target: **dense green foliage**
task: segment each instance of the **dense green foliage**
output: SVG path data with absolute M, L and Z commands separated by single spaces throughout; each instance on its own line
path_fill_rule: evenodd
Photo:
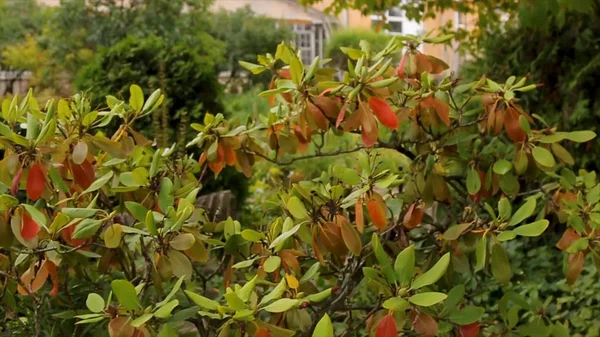
M 584 13 L 574 12 L 558 15 L 550 10 L 544 12 L 549 21 L 548 26 L 533 26 L 526 20 L 514 26 L 509 26 L 500 34 L 490 34 L 481 40 L 482 51 L 473 60 L 465 65 L 462 73 L 463 77 L 474 79 L 481 73 L 500 78 L 507 78 L 512 74 L 530 74 L 530 80 L 544 85 L 534 93 L 522 98 L 521 104 L 528 110 L 544 117 L 551 126 L 558 125 L 568 130 L 575 130 L 584 127 L 598 132 L 599 127 L 597 122 L 600 118 L 600 103 L 597 99 L 600 94 L 600 88 L 597 74 L 600 69 L 600 58 L 597 53 L 600 48 L 600 2 L 596 1 L 595 9 Z M 583 165 L 597 170 L 600 157 L 600 140 L 572 148 Z

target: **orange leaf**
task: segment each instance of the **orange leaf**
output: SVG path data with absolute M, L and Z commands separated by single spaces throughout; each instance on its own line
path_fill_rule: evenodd
M 438 324 L 436 320 L 428 314 L 424 312 L 416 313 L 414 310 L 410 312 L 410 319 L 413 325 L 413 330 L 422 337 L 436 337 L 438 330 Z
M 494 126 L 494 134 L 496 134 L 496 135 L 500 133 L 502 129 L 504 117 L 504 112 L 500 111 L 496 111 Z
M 33 220 L 27 212 L 23 212 L 22 218 L 21 229 L 21 236 L 26 240 L 30 240 L 36 237 L 40 229 L 39 225 Z
M 42 288 L 46 281 L 49 275 L 48 268 L 48 261 L 44 260 L 41 265 L 36 275 L 31 284 L 31 288 L 30 288 L 33 293 L 35 293 L 40 289 Z
M 323 226 L 320 237 L 321 241 L 327 250 L 337 256 L 344 256 L 347 252 L 347 248 L 344 244 L 341 232 L 340 226 L 332 222 L 326 222 Z
M 561 238 L 556 245 L 556 247 L 563 251 L 567 250 L 575 240 L 576 240 L 582 237 L 572 228 L 567 228 L 563 234 Z
M 433 108 L 442 121 L 446 126 L 450 126 L 449 111 L 449 107 L 447 103 L 439 99 L 432 97 L 434 96 L 430 96 L 421 101 L 421 106 L 427 108 Z
M 339 128 L 340 125 L 343 120 L 344 120 L 345 116 L 346 109 L 348 101 L 345 101 L 341 109 L 340 110 L 338 115 L 336 119 L 336 125 L 335 123 L 336 128 Z
M 569 263 L 567 267 L 566 277 L 569 285 L 573 285 L 581 273 L 584 264 L 585 256 L 583 252 L 579 252 L 569 256 Z
M 369 100 L 369 104 L 373 112 L 381 123 L 387 127 L 394 130 L 398 128 L 398 118 L 396 115 L 386 102 L 376 97 L 371 97 Z
M 292 289 L 298 289 L 299 285 L 299 282 L 295 276 L 291 274 L 287 274 L 286 272 L 285 276 L 288 287 Z
M 41 196 L 45 188 L 46 179 L 45 178 L 45 173 L 43 167 L 38 163 L 34 163 L 30 168 L 27 180 L 26 190 L 28 198 L 32 200 L 38 200 Z
M 230 259 L 230 260 L 224 273 L 224 282 L 225 288 L 228 288 L 230 285 L 232 279 L 233 273 L 233 269 L 234 257 L 233 255 Z
M 361 135 L 363 143 L 366 147 L 370 147 L 374 145 L 377 139 L 378 138 L 374 138 L 369 134 L 368 134 L 364 128 L 361 131 Z
M 348 248 L 354 255 L 359 256 L 361 252 L 362 248 L 362 243 L 359 235 L 357 231 L 346 221 L 341 221 L 341 233 L 344 243 Z
M 301 268 L 298 260 L 296 256 L 289 250 L 284 250 L 280 251 L 279 255 L 285 267 L 288 267 L 295 271 L 297 274 L 301 274 Z
M 371 197 L 367 202 L 367 210 L 371 219 L 377 228 L 380 230 L 387 228 L 388 224 L 386 213 L 386 207 L 385 203 L 382 198 L 379 194 L 374 192 Z
M 313 235 L 312 243 L 312 247 L 316 257 L 318 261 L 319 261 L 321 265 L 325 265 L 325 262 L 322 254 L 320 248 L 319 250 L 318 242 L 315 235 Z
M 417 227 L 421 222 L 423 217 L 423 210 L 421 206 L 414 203 L 409 208 L 406 214 L 405 215 L 403 222 L 404 226 L 410 229 Z
M 15 196 L 19 189 L 19 187 L 21 180 L 23 171 L 23 167 L 21 166 L 17 172 L 17 173 L 13 178 L 11 185 L 11 195 Z
M 519 120 L 519 114 L 516 110 L 510 107 L 505 110 L 504 117 L 504 124 L 506 131 L 508 135 L 514 142 L 519 143 L 523 142 L 526 138 L 526 135 L 523 129 L 521 128 Z
M 355 206 L 355 219 L 357 228 L 360 233 L 363 233 L 364 229 L 364 217 L 363 202 L 362 198 L 358 198 L 357 202 Z
M 223 148 L 225 163 L 226 161 L 227 165 L 231 166 L 235 165 L 236 161 L 236 155 L 231 146 L 227 145 L 224 145 Z
M 272 336 L 267 329 L 263 328 L 260 328 L 255 332 L 254 337 L 272 337 Z
M 380 321 L 376 329 L 376 337 L 397 337 L 398 333 L 398 332 L 395 320 L 393 316 L 388 314 Z
M 308 115 L 312 120 L 315 126 L 319 129 L 323 130 L 327 130 L 328 129 L 329 121 L 324 114 L 317 106 L 310 102 L 308 102 L 307 107 Z
M 201 166 L 206 162 L 207 158 L 206 152 L 202 152 L 202 153 L 199 158 L 199 165 Z
M 218 160 L 212 161 L 214 162 L 209 162 L 208 166 L 211 170 L 213 173 L 218 174 L 221 172 L 225 165 L 225 162 L 222 160 L 216 159 Z
M 312 96 L 312 101 L 317 108 L 320 109 L 323 114 L 329 118 L 337 118 L 339 114 L 339 108 L 336 102 L 332 99 L 328 97 L 322 96 Z
M 480 330 L 480 326 L 478 322 L 476 322 L 468 325 L 466 325 L 460 326 L 459 331 L 456 336 L 457 337 L 477 337 L 479 334 Z
M 24 284 L 29 290 L 31 287 L 31 283 L 33 278 L 34 272 L 33 267 L 34 269 L 34 265 L 24 272 L 21 276 L 21 283 Z M 27 296 L 29 293 L 26 289 L 19 284 L 17 288 L 17 291 L 22 295 Z
M 291 79 L 291 75 L 289 69 L 280 69 L 278 73 L 281 78 L 287 79 Z

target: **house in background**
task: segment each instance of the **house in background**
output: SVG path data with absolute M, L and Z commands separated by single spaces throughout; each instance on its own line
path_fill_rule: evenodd
M 277 20 L 278 24 L 286 24 L 290 26 L 295 34 L 297 47 L 301 50 L 302 62 L 309 65 L 316 56 L 324 57 L 324 44 L 332 32 L 339 24 L 339 20 L 315 8 L 301 6 L 294 0 L 214 0 L 213 9 L 223 9 L 229 11 L 234 11 L 241 8 L 248 7 L 256 14 L 272 18 Z

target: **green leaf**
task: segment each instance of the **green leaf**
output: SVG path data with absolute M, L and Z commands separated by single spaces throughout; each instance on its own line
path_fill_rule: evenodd
M 591 131 L 572 131 L 574 132 L 570 132 L 566 133 L 565 138 L 572 141 L 581 143 L 589 141 L 596 137 L 596 136 L 595 132 Z
M 496 162 L 495 162 L 493 166 L 493 170 L 496 174 L 503 175 L 509 172 L 512 168 L 512 164 L 509 160 L 502 159 Z
M 71 218 L 87 218 L 92 217 L 99 211 L 98 209 L 86 208 L 72 208 L 66 207 L 61 209 L 61 212 Z
M 531 237 L 535 237 L 541 235 L 547 228 L 549 224 L 549 221 L 545 219 L 539 220 L 529 224 L 523 225 L 518 227 L 513 230 L 515 234 L 522 236 Z
M 509 222 L 509 226 L 514 226 L 522 222 L 533 214 L 535 210 L 536 206 L 536 199 L 534 198 L 530 198 L 514 213 Z
M 511 240 L 515 238 L 516 238 L 517 235 L 511 230 L 505 230 L 507 231 L 502 231 L 497 237 L 498 241 L 502 242 Z
M 503 197 L 499 200 L 498 205 L 498 210 L 500 219 L 505 220 L 509 219 L 512 213 L 512 205 L 508 198 Z
M 282 298 L 268 305 L 264 308 L 265 311 L 273 313 L 279 313 L 287 311 L 294 307 L 300 303 L 300 300 L 296 299 L 286 298 Z
M 377 233 L 373 233 L 371 242 L 371 246 L 377 260 L 380 266 L 382 272 L 389 284 L 396 284 L 396 275 L 394 269 L 391 264 L 391 262 L 380 241 Z
M 415 249 L 414 244 L 406 248 L 398 254 L 394 264 L 394 270 L 396 274 L 398 282 L 403 286 L 408 286 L 412 277 L 414 273 L 415 259 Z
M 405 311 L 408 307 L 408 301 L 400 297 L 393 297 L 388 299 L 382 304 L 383 308 L 387 309 L 392 311 L 401 312 Z
M 246 229 L 241 232 L 241 234 L 242 238 L 247 241 L 254 242 L 260 242 L 260 241 L 265 239 L 265 235 L 263 233 L 250 229 Z
M 144 103 L 144 95 L 142 89 L 137 85 L 134 84 L 130 86 L 130 97 L 129 104 L 133 110 L 137 111 L 141 111 L 143 107 Z
M 475 272 L 479 271 L 484 269 L 486 263 L 487 255 L 487 238 L 486 236 L 482 236 L 477 242 L 476 249 L 476 265 L 474 269 Z
M 180 288 L 183 282 L 184 278 L 182 277 L 180 277 L 173 287 L 170 292 L 164 299 L 164 300 L 158 303 L 156 303 L 156 307 L 160 307 L 160 306 L 164 305 L 171 300 L 171 299 L 176 293 Z
M 133 320 L 130 324 L 131 326 L 136 327 L 136 328 L 141 326 L 148 321 L 154 316 L 152 313 L 146 313 Z
M 422 293 L 416 294 L 409 298 L 410 302 L 416 305 L 424 307 L 428 307 L 436 304 L 441 302 L 447 298 L 446 294 L 438 292 L 426 292 Z
M 161 184 L 159 194 L 159 199 L 158 203 L 160 208 L 163 212 L 166 212 L 169 206 L 173 206 L 174 200 L 174 192 L 172 180 L 166 177 L 161 180 Z
M 239 60 L 241 61 L 238 61 L 240 65 L 241 66 L 252 73 L 252 74 L 257 75 L 263 72 L 268 69 L 268 68 L 264 66 L 251 63 L 243 61 Z
M 111 283 L 111 287 L 113 292 L 117 298 L 119 304 L 128 310 L 136 310 L 140 308 L 140 306 L 135 288 L 132 283 L 126 280 L 113 280 Z
M 300 199 L 294 196 L 288 200 L 287 204 L 287 208 L 294 218 L 299 219 L 303 219 L 307 217 L 308 213 L 304 205 Z
M 103 187 L 113 176 L 113 171 L 109 171 L 108 173 L 97 179 L 85 190 L 81 193 L 81 195 L 93 192 Z
M 193 268 L 191 263 L 187 256 L 180 252 L 175 250 L 170 250 L 167 255 L 171 263 L 174 275 L 179 278 L 183 276 L 185 280 L 190 280 L 192 276 L 193 272 Z
M 7 194 L 2 194 L 4 195 L 0 195 L 0 211 L 5 211 L 14 207 L 18 205 L 19 203 L 18 199 L 17 199 L 12 196 Z
M 540 146 L 536 146 L 532 151 L 532 153 L 533 157 L 538 164 L 544 167 L 554 167 L 556 164 L 554 157 L 550 151 Z
M 357 171 L 340 165 L 335 165 L 333 168 L 333 175 L 344 183 L 352 186 L 360 184 L 361 180 L 360 176 Z
M 448 241 L 452 241 L 458 239 L 463 232 L 471 226 L 471 223 L 462 223 L 464 224 L 459 224 L 452 226 L 446 230 L 443 235 L 443 238 Z
M 589 246 L 589 239 L 588 237 L 584 237 L 576 240 L 568 247 L 566 251 L 571 254 L 575 254 L 581 251 L 586 250 Z
M 257 274 L 240 289 L 237 292 L 238 296 L 245 302 L 249 301 L 253 291 L 254 291 L 258 277 Z
M 468 325 L 476 322 L 480 320 L 483 315 L 485 311 L 484 309 L 479 307 L 473 306 L 467 306 L 460 310 L 453 311 L 449 314 L 448 319 L 453 323 L 460 325 Z
M 154 312 L 154 316 L 158 318 L 167 318 L 171 316 L 171 313 L 173 309 L 179 305 L 179 301 L 176 299 L 167 303 L 159 308 Z
M 312 337 L 335 337 L 334 332 L 333 326 L 330 317 L 326 313 L 319 321 L 316 326 L 314 331 L 313 332 Z
M 99 295 L 95 293 L 90 293 L 87 298 L 86 303 L 87 308 L 92 312 L 95 313 L 99 313 L 103 311 L 104 310 L 105 302 L 103 298 Z
M 46 227 L 47 222 L 46 218 L 42 212 L 35 207 L 31 205 L 27 204 L 22 204 L 22 205 L 30 216 L 39 226 Z
M 187 296 L 190 299 L 197 305 L 207 310 L 209 310 L 216 311 L 218 308 L 220 304 L 217 302 L 208 298 L 187 290 L 184 290 L 184 292 Z
M 271 255 L 265 261 L 263 265 L 264 271 L 269 273 L 273 272 L 278 269 L 281 263 L 281 259 L 279 256 Z
M 125 201 L 125 207 L 129 212 L 137 221 L 141 222 L 145 222 L 146 220 L 146 214 L 148 213 L 148 209 L 140 204 L 136 202 L 132 201 Z
M 277 246 L 281 243 L 282 243 L 286 240 L 292 236 L 299 230 L 301 225 L 300 224 L 295 226 L 289 230 L 284 232 L 281 234 L 274 240 L 271 243 L 269 247 L 271 249 Z
M 475 195 L 480 190 L 481 186 L 481 181 L 478 173 L 475 169 L 471 168 L 468 173 L 467 176 L 467 181 L 466 181 L 468 193 L 471 195 Z
M 153 211 L 149 210 L 146 214 L 144 222 L 149 233 L 153 235 L 158 235 L 158 232 L 155 221 Z
M 301 61 L 295 56 L 291 58 L 289 68 L 292 82 L 298 85 L 302 82 L 303 76 L 303 72 L 304 70 Z
M 183 251 L 191 248 L 194 244 L 196 240 L 193 234 L 189 233 L 183 233 L 174 237 L 169 243 L 170 247 L 176 250 Z
M 84 239 L 89 237 L 93 235 L 100 227 L 103 221 L 92 219 L 84 219 L 78 224 L 77 224 L 75 229 L 72 234 L 72 239 Z
M 511 269 L 510 263 L 506 252 L 504 248 L 500 243 L 495 243 L 492 248 L 491 263 L 491 269 L 492 273 L 498 282 L 505 284 L 509 282 L 512 274 Z
M 465 288 L 464 284 L 459 284 L 455 286 L 448 292 L 448 296 L 444 303 L 446 310 L 453 309 L 454 309 L 463 298 L 465 293 Z
M 412 289 L 417 289 L 433 284 L 439 280 L 445 273 L 447 269 L 448 265 L 450 261 L 450 253 L 446 253 L 445 255 L 441 257 L 439 261 L 430 269 L 422 275 L 418 276 L 412 284 Z
M 311 280 L 319 274 L 320 264 L 319 262 L 316 262 L 304 273 L 299 281 L 301 283 Z
M 272 301 L 273 300 L 281 298 L 287 288 L 287 283 L 284 277 L 280 282 L 273 290 L 269 292 L 263 297 L 259 303 L 259 307 L 264 304 L 266 304 Z

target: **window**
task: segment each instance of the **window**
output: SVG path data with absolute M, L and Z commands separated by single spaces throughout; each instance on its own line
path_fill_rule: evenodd
M 385 31 L 390 34 L 394 35 L 407 34 L 414 35 L 418 35 L 422 34 L 422 28 L 420 23 L 410 20 L 405 16 L 405 12 L 399 7 L 393 7 L 385 12 L 384 15 L 386 20 Z M 372 25 L 373 29 L 377 27 L 381 24 L 383 18 L 379 15 L 371 15 Z

